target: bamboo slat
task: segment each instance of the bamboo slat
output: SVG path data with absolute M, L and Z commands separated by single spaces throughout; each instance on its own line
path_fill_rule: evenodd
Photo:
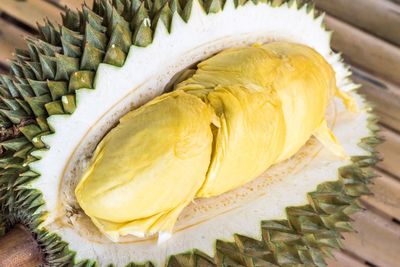
M 384 39 L 397 45 L 400 45 L 400 6 L 388 0 L 341 0 L 316 0 L 316 6 L 321 9 L 334 16 L 353 25 L 365 30 Z
M 24 267 L 29 267 L 38 266 L 42 261 L 42 256 L 36 242 L 32 236 L 32 234 L 26 230 L 26 228 L 20 225 L 16 225 L 2 240 L 0 244 L 0 266 L 3 267 L 13 266 Z
M 7 67 L 8 63 L 8 59 L 12 58 L 12 54 L 16 48 L 26 48 L 26 43 L 23 36 L 29 36 L 29 33 L 14 25 L 0 18 L 0 40 L 1 38 L 0 47 L 0 63 Z
M 327 262 L 328 266 L 331 267 L 367 267 L 367 265 L 360 261 L 347 254 L 344 252 L 336 252 L 335 254 L 334 252 L 335 259 L 329 259 Z
M 354 227 L 358 234 L 351 233 L 345 234 L 344 247 L 347 250 L 361 258 L 379 267 L 392 267 L 399 266 L 400 260 L 400 225 L 385 219 L 370 211 L 366 211 L 357 214 L 353 217 L 355 218 Z
M 381 134 L 385 140 L 382 144 L 378 146 L 378 150 L 382 155 L 384 160 L 377 165 L 381 169 L 387 172 L 400 179 L 400 170 L 399 166 L 400 162 L 400 135 L 382 126 Z
M 400 67 L 400 48 L 368 34 L 350 25 L 327 15 L 325 20 L 329 29 L 334 31 L 332 39 L 332 44 L 335 49 L 344 53 L 345 58 L 352 64 L 360 67 L 372 73 L 396 83 L 400 85 L 400 77 L 399 73 Z
M 24 1 L 6 0 L 0 0 L 0 11 L 4 12 L 31 27 L 36 29 L 36 22 L 41 22 L 47 18 L 53 22 L 57 22 L 61 21 L 61 15 L 60 17 L 61 10 L 55 6 L 45 1 L 39 0 L 28 0 Z
M 400 132 L 400 87 L 378 78 L 370 74 L 359 69 L 353 68 L 353 80 L 357 83 L 361 84 L 362 86 L 360 90 L 361 93 L 366 95 L 367 99 L 373 104 L 374 108 L 374 112 L 379 115 L 381 123 L 386 126 L 399 132 Z
M 93 0 L 84 0 L 86 1 L 78 0 L 53 0 L 51 1 L 57 3 L 62 6 L 66 6 L 72 9 L 77 9 L 81 7 L 84 1 L 90 8 L 92 6 L 93 2 Z
M 400 182 L 394 178 L 380 172 L 376 170 L 378 177 L 373 180 L 373 184 L 370 188 L 374 195 L 366 196 L 362 197 L 361 202 L 369 209 L 373 209 L 379 212 L 383 213 L 389 218 L 394 218 L 400 221 Z

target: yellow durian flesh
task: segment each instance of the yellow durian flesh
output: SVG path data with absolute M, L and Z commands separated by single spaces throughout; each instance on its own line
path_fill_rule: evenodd
M 162 96 L 121 118 L 119 125 L 110 131 L 97 147 L 91 164 L 76 188 L 75 192 L 78 202 L 87 215 L 94 219 L 96 225 L 103 224 L 105 233 L 109 229 L 115 231 L 113 223 L 119 225 L 118 230 L 122 230 L 124 226 L 133 228 L 135 233 L 148 230 L 135 225 L 132 221 L 162 215 L 181 205 L 191 201 L 202 184 L 210 161 L 213 137 L 210 126 L 213 112 L 206 104 L 196 97 L 181 91 L 177 91 Z
M 285 139 L 285 125 L 281 107 L 281 103 L 274 92 L 263 92 L 237 85 L 217 86 L 211 90 L 207 89 L 189 90 L 187 92 L 200 96 L 215 110 L 218 128 L 214 131 L 214 148 L 205 183 L 198 193 L 196 197 L 209 197 L 221 194 L 245 184 L 260 174 L 276 161 L 282 150 Z
M 280 42 L 226 50 L 199 64 L 195 74 L 176 86 L 176 91 L 159 97 L 135 111 L 130 112 L 120 120 L 120 124 L 109 133 L 98 146 L 91 164 L 76 189 L 76 196 L 79 204 L 100 230 L 114 240 L 123 235 L 130 234 L 141 236 L 162 232 L 171 232 L 175 222 L 182 209 L 196 197 L 211 197 L 238 187 L 252 180 L 272 165 L 291 157 L 314 134 L 329 148 L 341 156 L 343 152 L 325 122 L 325 111 L 330 100 L 335 94 L 341 96 L 351 105 L 351 99 L 336 89 L 334 72 L 328 63 L 313 49 L 300 45 Z

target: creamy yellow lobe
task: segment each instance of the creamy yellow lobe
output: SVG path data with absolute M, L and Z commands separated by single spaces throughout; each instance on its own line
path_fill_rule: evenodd
M 118 126 L 113 129 L 101 142 L 96 150 L 91 164 L 75 190 L 77 200 L 84 211 L 98 225 L 105 221 L 100 229 L 106 232 L 112 230 L 108 235 L 115 239 L 115 230 L 112 224 L 118 224 L 117 230 L 122 232 L 125 227 L 130 227 L 133 233 L 147 232 L 152 224 L 144 227 L 134 221 L 144 219 L 143 224 L 148 219 L 153 220 L 158 218 L 178 207 L 191 201 L 202 184 L 210 161 L 212 145 L 212 133 L 210 127 L 211 118 L 213 114 L 212 110 L 198 98 L 181 91 L 177 91 L 157 98 L 144 106 L 122 117 Z

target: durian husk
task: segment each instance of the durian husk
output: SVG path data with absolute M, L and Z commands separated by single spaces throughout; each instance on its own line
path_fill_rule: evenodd
M 11 74 L 0 76 L 0 127 L 12 133 L 11 138 L 2 136 L 1 146 L 3 151 L 0 160 L 0 237 L 16 224 L 22 223 L 32 232 L 45 256 L 44 265 L 53 266 L 96 266 L 96 262 L 89 260 L 75 262 L 75 254 L 59 236 L 40 226 L 46 215 L 43 206 L 44 202 L 40 191 L 29 187 L 29 183 L 40 176 L 29 169 L 28 164 L 39 159 L 31 155 L 33 151 L 47 147 L 41 137 L 53 132 L 46 120 L 49 116 L 57 114 L 72 114 L 76 106 L 75 92 L 81 88 L 93 88 L 95 74 L 100 63 L 123 66 L 130 45 L 146 46 L 152 43 L 154 29 L 158 23 L 162 23 L 171 31 L 171 17 L 175 11 L 187 22 L 190 17 L 193 0 L 182 1 L 172 0 L 166 4 L 160 0 L 141 2 L 137 0 L 118 0 L 111 2 L 104 0 L 95 0 L 92 9 L 85 5 L 77 12 L 68 9 L 62 16 L 63 20 L 60 29 L 49 21 L 38 27 L 40 36 L 36 38 L 27 38 L 27 50 L 16 50 L 16 57 L 11 62 Z M 370 168 L 378 161 L 378 155 L 373 148 L 382 141 L 376 135 L 379 129 L 377 125 L 377 117 L 371 114 L 369 120 L 370 135 L 359 142 L 361 147 L 370 152 L 369 156 L 352 157 L 352 165 L 340 168 L 337 181 L 320 184 L 316 190 L 308 194 L 309 205 L 286 208 L 287 219 L 265 221 L 261 222 L 262 240 L 256 240 L 237 234 L 234 242 L 217 241 L 216 254 L 213 258 L 197 250 L 171 256 L 168 261 L 168 266 L 293 266 L 301 265 L 314 266 L 325 266 L 324 257 L 332 257 L 331 250 L 341 248 L 341 233 L 352 231 L 350 215 L 362 209 L 357 199 L 364 194 L 369 194 L 368 184 L 375 175 Z M 309 12 L 316 16 L 314 8 L 310 1 L 282 0 L 271 0 L 261 1 L 255 0 L 253 2 L 279 6 L 283 4 L 296 5 L 300 9 L 305 3 Z M 207 13 L 217 13 L 223 9 L 224 0 L 209 0 L 201 3 Z M 127 266 L 153 266 L 150 262 L 142 264 L 130 264 Z M 237 0 L 235 6 L 245 5 L 247 1 Z

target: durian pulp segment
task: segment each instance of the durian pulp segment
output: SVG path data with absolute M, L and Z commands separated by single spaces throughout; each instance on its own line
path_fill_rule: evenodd
M 152 225 L 158 222 L 162 228 L 171 229 L 179 214 L 174 209 L 182 209 L 191 201 L 202 184 L 208 167 L 212 144 L 212 135 L 210 124 L 213 113 L 210 107 L 194 96 L 181 92 L 175 92 L 155 99 L 144 106 L 122 117 L 119 125 L 110 132 L 102 141 L 95 151 L 92 164 L 76 188 L 76 196 L 81 206 L 105 234 L 118 241 L 119 235 L 132 234 L 142 237 L 151 233 Z M 174 218 L 171 224 L 165 223 Z
M 127 234 L 143 237 L 163 233 L 171 235 L 176 221 L 182 209 L 196 198 L 217 196 L 250 182 L 271 166 L 291 157 L 302 147 L 313 134 L 337 154 L 343 155 L 342 149 L 326 124 L 325 117 L 327 106 L 337 90 L 334 73 L 330 65 L 314 50 L 306 46 L 285 42 L 273 42 L 265 45 L 232 49 L 224 51 L 199 64 L 199 68 L 193 76 L 179 84 L 174 92 L 160 96 L 136 110 L 132 111 L 120 119 L 120 123 L 102 140 L 95 152 L 90 165 L 77 187 L 75 193 L 80 206 L 102 232 L 115 241 Z

